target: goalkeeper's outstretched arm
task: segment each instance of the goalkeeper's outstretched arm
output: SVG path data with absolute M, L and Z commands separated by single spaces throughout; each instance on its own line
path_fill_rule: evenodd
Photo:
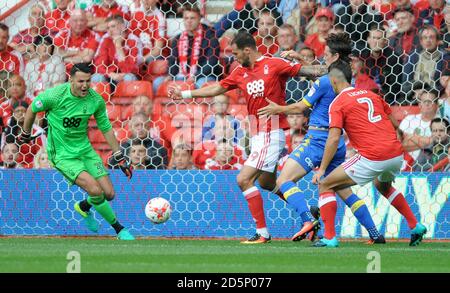
M 192 90 L 187 90 L 181 91 L 179 87 L 175 86 L 169 87 L 168 92 L 169 98 L 171 98 L 175 100 L 187 99 L 201 97 L 205 98 L 206 97 L 213 97 L 224 93 L 228 91 L 219 84 L 215 84 L 215 85 L 208 86 L 203 88 Z

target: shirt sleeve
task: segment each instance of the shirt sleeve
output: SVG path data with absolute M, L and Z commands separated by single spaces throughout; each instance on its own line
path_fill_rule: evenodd
M 333 103 L 330 108 L 329 113 L 329 128 L 338 128 L 343 129 L 344 115 L 342 109 L 337 103 Z
M 238 88 L 239 72 L 238 67 L 227 77 L 219 82 L 222 87 L 228 90 L 230 90 Z
M 390 107 L 384 100 L 382 97 L 377 95 L 377 98 L 380 99 L 383 106 L 384 111 L 388 116 L 393 113 L 392 112 L 392 111 Z
M 32 112 L 35 113 L 51 110 L 53 108 L 57 105 L 58 98 L 57 97 L 54 93 L 54 89 L 50 89 L 40 93 L 33 101 L 31 105 L 32 105 Z
M 325 89 L 325 87 L 323 83 L 323 78 L 322 80 L 321 78 L 316 80 L 306 96 L 303 98 L 303 102 L 309 107 L 312 107 L 325 93 L 324 87 Z
M 282 59 L 280 58 L 278 64 L 279 62 L 279 70 L 281 75 L 290 76 L 288 77 L 293 77 L 297 76 L 302 66 L 300 63 L 288 61 L 289 60 Z
M 103 99 L 100 95 L 97 94 L 99 99 L 98 102 L 97 110 L 95 111 L 94 116 L 97 122 L 98 128 L 104 133 L 110 130 L 112 127 L 107 114 L 106 105 Z

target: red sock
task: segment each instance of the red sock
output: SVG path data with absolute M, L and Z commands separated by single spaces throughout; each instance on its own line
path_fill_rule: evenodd
M 324 237 L 327 239 L 331 239 L 336 236 L 335 225 L 335 219 L 337 211 L 337 203 L 335 194 L 331 192 L 326 192 L 319 195 L 319 205 L 321 217 L 324 224 Z
M 388 191 L 387 193 L 383 194 L 383 196 L 389 200 L 390 204 L 396 208 L 399 212 L 400 214 L 404 216 L 407 221 L 408 225 L 410 229 L 414 229 L 416 225 L 418 222 L 407 202 L 404 197 L 402 193 L 396 190 L 395 188 L 391 187 Z
M 244 196 L 248 203 L 249 208 L 252 216 L 256 224 L 256 228 L 258 229 L 262 228 L 266 228 L 266 224 L 264 212 L 263 203 L 262 197 L 257 187 L 254 186 L 250 188 L 243 192 Z

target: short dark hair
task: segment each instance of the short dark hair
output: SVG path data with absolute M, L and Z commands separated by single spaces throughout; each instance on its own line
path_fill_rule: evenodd
M 326 42 L 332 54 L 339 54 L 339 58 L 349 63 L 350 62 L 350 58 L 349 56 L 352 52 L 352 41 L 347 33 L 339 33 L 335 34 L 331 34 L 327 37 L 327 41 Z
M 241 50 L 246 49 L 244 48 L 248 47 L 255 50 L 257 49 L 256 44 L 256 42 L 254 38 L 249 32 L 245 31 L 239 31 L 233 39 L 231 43 L 232 44 L 236 44 L 237 48 Z
M 125 23 L 125 21 L 124 17 L 119 14 L 115 14 L 110 16 L 106 19 L 106 22 L 114 21 L 118 21 L 122 23 Z
M 77 71 L 78 72 L 88 73 L 91 74 L 92 72 L 92 67 L 91 63 L 77 63 L 75 64 L 74 64 L 70 71 L 70 75 L 71 77 L 75 75 Z
M 184 143 L 180 143 L 174 146 L 173 150 L 172 152 L 174 156 L 176 150 L 182 150 L 187 151 L 192 157 L 193 151 L 193 150 L 191 146 L 183 142 Z
M 395 9 L 392 13 L 393 16 L 395 17 L 396 14 L 400 12 L 405 12 L 409 13 L 414 16 L 414 10 L 413 12 L 412 8 L 408 7 L 399 7 Z
M 433 99 L 433 103 L 438 103 L 438 100 L 440 96 L 440 92 L 439 91 L 435 89 L 430 87 L 431 88 L 424 89 L 424 91 L 420 94 L 420 98 L 423 94 L 430 94 L 434 95 L 435 98 Z
M 188 11 L 196 13 L 200 16 L 202 16 L 201 13 L 201 11 L 197 5 L 193 3 L 187 3 L 182 6 L 182 12 Z
M 347 62 L 341 59 L 338 59 L 329 66 L 328 71 L 330 72 L 334 69 L 338 70 L 344 74 L 345 78 L 348 83 L 351 83 L 352 77 L 352 72 L 351 65 Z
M 37 35 L 33 40 L 33 45 L 36 47 L 41 44 L 45 43 L 51 46 L 50 54 L 53 55 L 54 51 L 54 47 L 53 40 L 49 35 Z
M 2 23 L 0 23 L 0 30 L 1 30 L 5 31 L 9 33 L 9 28 L 6 24 Z
M 450 132 L 450 123 L 447 119 L 438 117 L 436 118 L 434 118 L 430 123 L 430 129 L 431 129 L 433 124 L 436 123 L 443 123 L 445 126 L 447 134 L 449 134 Z

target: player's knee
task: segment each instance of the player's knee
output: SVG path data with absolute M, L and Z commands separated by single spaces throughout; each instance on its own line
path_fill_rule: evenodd
M 87 189 L 88 194 L 92 196 L 99 196 L 103 195 L 103 191 L 99 184 L 93 183 L 95 184 L 90 184 L 90 185 Z
M 276 182 L 276 186 L 279 188 L 286 182 L 288 181 L 284 179 L 286 178 L 278 177 L 280 178 L 277 178 Z
M 253 182 L 247 177 L 240 174 L 237 177 L 237 182 L 240 188 L 244 191 L 249 188 L 250 184 L 251 186 Z
M 110 191 L 105 191 L 104 194 L 107 201 L 112 201 L 115 197 L 115 191 L 113 190 L 108 190 Z

